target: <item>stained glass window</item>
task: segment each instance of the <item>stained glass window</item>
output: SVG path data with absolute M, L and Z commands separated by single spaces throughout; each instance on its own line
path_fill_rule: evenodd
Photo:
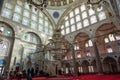
M 64 19 L 65 19 L 62 25 L 66 26 L 64 27 L 66 28 L 60 28 L 66 32 L 66 30 L 69 31 L 68 29 L 64 29 L 69 27 L 69 28 L 73 27 L 70 25 L 75 25 L 77 29 L 75 31 L 79 29 L 81 29 L 85 27 L 89 27 L 89 25 L 93 25 L 93 24 L 103 20 L 107 18 L 106 14 L 103 8 L 102 6 L 102 8 L 98 8 L 94 10 L 91 8 L 92 9 L 87 9 L 86 5 L 87 6 L 88 5 L 84 4 L 80 5 L 80 6 L 75 8 L 70 11 L 72 12 L 70 12 L 66 15 Z M 71 28 L 70 30 L 72 31 Z
M 83 12 L 82 15 L 82 19 L 87 18 L 87 12 Z
M 21 13 L 22 9 L 20 6 L 16 6 L 15 8 L 15 12 L 20 13 Z
M 66 21 L 65 24 L 66 27 L 69 26 L 69 21 Z
M 81 7 L 81 11 L 82 11 L 86 10 L 85 5 L 82 5 Z
M 76 18 L 76 22 L 80 21 L 81 20 L 80 15 L 77 15 Z
M 70 23 L 71 25 L 75 23 L 75 22 L 74 18 L 71 18 Z
M 16 14 L 14 14 L 13 17 L 13 21 L 20 22 L 21 18 L 20 15 Z
M 75 31 L 76 29 L 75 25 L 72 25 L 71 28 L 71 32 Z
M 2 16 L 3 16 L 10 19 L 12 17 L 11 13 L 12 14 L 11 10 L 5 8 L 3 11 Z
M 89 24 L 88 18 L 87 20 L 86 18 L 83 22 L 84 27 L 88 26 Z
M 90 18 L 91 25 L 92 24 L 97 22 L 97 20 L 96 16 L 93 16 L 91 17 Z
M 82 27 L 82 26 L 81 22 L 78 22 L 77 25 L 77 29 L 81 29 Z
M 28 17 L 29 19 L 30 15 L 30 12 L 26 10 L 24 10 L 23 16 Z
M 24 18 L 23 18 L 22 22 L 23 24 L 28 26 L 30 21 L 28 20 L 30 19 Z
M 100 21 L 106 19 L 106 15 L 105 12 L 100 12 L 98 15 Z
M 79 8 L 76 8 L 75 10 L 75 14 L 79 14 L 80 10 L 79 12 Z
M 70 18 L 74 16 L 73 12 L 70 12 Z

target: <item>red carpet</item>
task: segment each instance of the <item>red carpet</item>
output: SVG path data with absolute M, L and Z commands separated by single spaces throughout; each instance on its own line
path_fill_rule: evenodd
M 41 77 L 33 78 L 33 80 L 120 80 L 120 74 L 116 74 L 118 75 L 88 75 L 74 76 L 60 76 L 48 78 L 45 77 Z M 23 79 L 21 80 L 25 80 L 27 79 Z M 15 80 L 17 80 L 16 78 Z

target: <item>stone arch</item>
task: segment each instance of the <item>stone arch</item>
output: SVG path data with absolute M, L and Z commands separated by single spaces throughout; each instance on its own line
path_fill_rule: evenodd
M 95 35 L 97 44 L 99 51 L 99 53 L 104 54 L 102 53 L 107 53 L 106 45 L 108 44 L 106 44 L 104 39 L 108 36 L 108 33 L 109 35 L 112 31 L 117 30 L 117 27 L 112 23 L 105 23 L 101 25 L 96 29 Z
M 26 32 L 23 36 L 23 38 L 24 38 L 26 34 L 32 34 L 36 36 L 37 39 L 38 37 L 39 43 L 37 44 L 41 44 L 42 42 L 42 41 L 39 35 L 33 32 Z M 24 40 L 25 39 L 23 39 L 23 40 Z
M 90 63 L 86 60 L 84 60 L 81 65 L 84 75 L 85 74 L 89 73 L 89 69 Z
M 114 73 L 118 71 L 117 67 L 117 63 L 115 59 L 111 57 L 108 57 L 104 58 L 104 59 L 102 63 L 103 65 L 103 71 L 106 73 Z
M 86 42 L 90 39 L 89 35 L 83 32 L 81 32 L 77 34 L 74 39 L 74 44 L 78 45 L 81 52 L 79 53 L 81 53 L 81 57 L 84 56 L 86 56 L 86 52 L 87 48 L 85 46 Z
M 0 30 L 1 34 L 0 32 L 1 35 L 0 38 L 2 42 L 7 42 L 8 46 L 9 47 L 7 47 L 5 43 L 4 46 L 6 48 L 8 48 L 6 54 L 7 52 L 8 55 L 7 56 L 10 56 L 8 57 L 7 58 L 6 55 L 2 57 L 0 58 L 3 59 L 6 61 L 6 65 L 4 66 L 6 66 L 4 70 L 7 69 L 9 69 L 11 64 L 10 65 L 12 55 L 13 51 L 12 53 L 14 44 L 15 36 L 15 29 L 9 24 L 5 22 L 1 21 L 0 22 L 0 26 L 4 28 L 6 31 L 6 29 L 9 31 L 6 32 L 3 31 L 5 30 L 1 31 Z M 2 34 L 2 31 L 4 33 L 8 33 L 9 32 L 10 34 L 5 35 L 7 34 Z M 7 38 L 7 36 L 8 36 L 8 37 Z
M 33 32 L 28 32 L 26 33 L 31 33 L 35 35 L 39 38 L 41 44 L 41 41 L 42 43 L 41 39 L 38 34 L 37 34 Z
M 0 20 L 0 24 L 7 27 L 11 29 L 12 33 L 13 38 L 15 35 L 15 29 L 9 24 L 5 22 L 1 21 Z

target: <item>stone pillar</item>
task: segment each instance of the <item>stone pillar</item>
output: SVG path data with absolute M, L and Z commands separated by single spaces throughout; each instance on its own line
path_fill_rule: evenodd
M 23 66 L 23 55 L 24 47 L 22 46 L 20 50 L 20 69 L 22 72 Z
M 99 52 L 97 47 L 96 40 L 95 38 L 90 40 L 92 40 L 92 41 L 95 54 L 96 60 L 97 69 L 98 71 L 97 70 L 98 74 L 102 74 L 103 72 L 102 64 L 101 61 Z
M 73 75 L 77 75 L 78 69 L 77 64 L 76 66 L 76 61 L 74 48 L 73 44 L 70 43 L 71 50 L 73 59 L 73 63 L 74 71 Z

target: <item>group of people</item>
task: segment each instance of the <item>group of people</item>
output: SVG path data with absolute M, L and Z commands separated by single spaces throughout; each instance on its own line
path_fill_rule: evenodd
M 41 70 L 40 71 L 38 67 L 37 66 L 34 70 L 33 66 L 32 68 L 30 68 L 26 70 L 21 71 L 19 70 L 15 70 L 11 69 L 11 72 L 10 70 L 8 74 L 9 76 L 9 80 L 17 79 L 20 80 L 23 78 L 26 78 L 28 80 L 32 80 L 33 77 L 42 76 L 47 76 L 45 77 L 49 76 L 49 74 Z M 0 80 L 1 80 L 1 79 L 0 78 Z

